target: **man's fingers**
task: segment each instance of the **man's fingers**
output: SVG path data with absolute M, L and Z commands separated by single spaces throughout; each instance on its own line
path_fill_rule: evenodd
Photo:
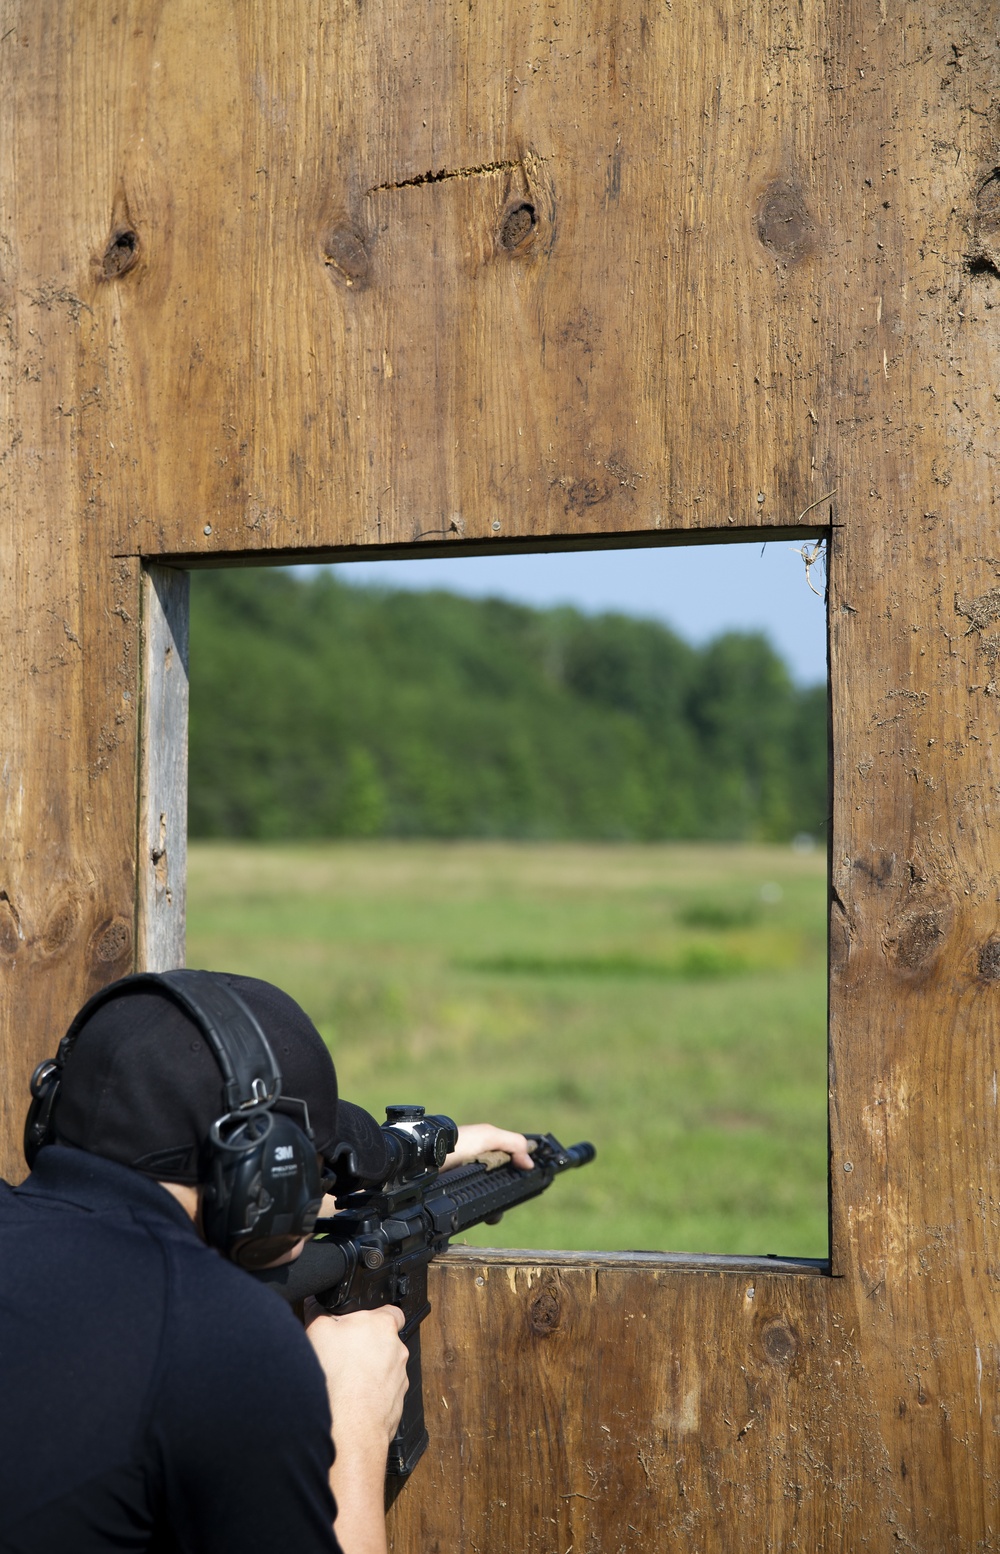
M 381 1307 L 373 1308 L 363 1312 L 352 1312 L 333 1316 L 333 1320 L 339 1323 L 351 1323 L 358 1326 L 372 1322 L 384 1322 L 391 1321 L 397 1333 L 401 1331 L 405 1323 L 405 1315 L 399 1307 L 388 1304 Z M 353 1321 L 360 1318 L 359 1322 Z
M 444 1170 L 475 1160 L 484 1154 L 499 1151 L 511 1157 L 516 1165 L 525 1170 L 534 1168 L 530 1156 L 530 1147 L 524 1135 L 488 1124 L 476 1124 L 459 1126 L 456 1148 L 445 1162 Z
M 525 1169 L 533 1169 L 533 1164 L 528 1149 L 528 1143 L 524 1135 L 504 1130 L 497 1130 L 498 1140 L 494 1147 L 504 1150 L 511 1156 L 515 1163 Z
M 362 1332 L 377 1325 L 391 1324 L 397 1334 L 402 1330 L 406 1320 L 403 1311 L 392 1303 L 362 1311 L 330 1315 L 330 1320 L 340 1325 L 348 1326 Z
M 385 1306 L 380 1309 L 393 1317 L 397 1333 L 401 1331 L 405 1323 L 405 1316 L 403 1312 L 399 1307 L 390 1304 Z
M 310 1323 L 306 1333 L 326 1376 L 336 1441 L 338 1430 L 355 1429 L 364 1439 L 390 1440 L 397 1427 L 407 1386 L 407 1348 L 398 1335 L 405 1319 L 402 1310 L 393 1304 L 337 1316 L 318 1317 Z

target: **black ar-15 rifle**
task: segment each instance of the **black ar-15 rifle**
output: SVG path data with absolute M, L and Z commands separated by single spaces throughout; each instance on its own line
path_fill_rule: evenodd
M 533 1170 L 520 1170 L 508 1161 L 494 1166 L 477 1162 L 441 1172 L 440 1167 L 455 1145 L 458 1130 L 450 1118 L 425 1115 L 423 1106 L 389 1106 L 384 1130 L 391 1163 L 389 1177 L 377 1186 L 361 1186 L 337 1196 L 338 1214 L 318 1221 L 316 1233 L 295 1262 L 258 1275 L 294 1303 L 312 1295 L 327 1312 L 337 1315 L 392 1303 L 403 1309 L 405 1322 L 401 1335 L 409 1350 L 408 1385 L 402 1418 L 388 1455 L 389 1499 L 418 1461 L 428 1443 L 422 1401 L 419 1326 L 431 1309 L 427 1299 L 427 1266 L 434 1255 L 446 1248 L 451 1237 L 480 1223 L 497 1223 L 507 1209 L 542 1193 L 561 1171 L 588 1163 L 596 1154 L 589 1142 L 564 1149 L 552 1135 L 526 1135 L 533 1146 Z

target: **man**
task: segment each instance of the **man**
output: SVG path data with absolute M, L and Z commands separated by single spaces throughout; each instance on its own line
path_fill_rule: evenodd
M 96 1554 L 100 1551 L 292 1551 L 296 1554 L 385 1554 L 383 1490 L 387 1446 L 399 1420 L 406 1384 L 401 1312 L 395 1306 L 336 1318 L 318 1314 L 304 1332 L 283 1300 L 236 1263 L 260 1267 L 296 1255 L 320 1205 L 321 1170 L 379 1180 L 387 1163 L 381 1129 L 367 1113 L 338 1099 L 334 1066 L 314 1025 L 289 995 L 257 979 L 209 973 L 171 973 L 162 978 L 127 978 L 84 1007 L 51 1065 L 36 1075 L 26 1146 L 34 1167 L 24 1185 L 0 1185 L 0 1547 L 4 1554 Z M 530 1169 L 524 1137 L 482 1125 L 462 1130 L 450 1166 L 490 1148 L 505 1150 Z

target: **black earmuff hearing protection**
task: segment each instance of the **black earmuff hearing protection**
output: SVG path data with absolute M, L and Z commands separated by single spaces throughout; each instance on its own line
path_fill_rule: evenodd
M 99 992 L 79 1011 L 59 1045 L 56 1058 L 40 1064 L 31 1079 L 32 1100 L 25 1127 L 24 1152 L 30 1168 L 40 1148 L 56 1140 L 55 1116 L 62 1074 L 81 1030 L 100 1005 L 127 992 L 156 992 L 173 1000 L 194 1020 L 208 1042 L 223 1074 L 226 1112 L 213 1123 L 201 1150 L 201 1225 L 205 1240 L 233 1261 L 251 1269 L 271 1262 L 313 1232 L 322 1197 L 320 1169 L 305 1101 L 281 1096 L 281 1073 L 257 1018 L 234 990 L 210 972 L 179 970 L 161 973 L 141 973 L 119 980 Z M 286 1114 L 285 1107 L 297 1110 L 298 1120 Z

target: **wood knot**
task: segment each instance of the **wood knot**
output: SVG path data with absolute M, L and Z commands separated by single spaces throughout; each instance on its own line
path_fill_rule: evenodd
M 360 290 L 364 288 L 369 279 L 370 265 L 369 255 L 362 239 L 350 225 L 332 227 L 327 233 L 323 243 L 324 261 L 334 279 L 346 287 Z
M 799 1339 L 795 1329 L 782 1318 L 772 1318 L 763 1325 L 761 1332 L 761 1342 L 766 1357 L 772 1364 L 784 1368 L 790 1366 L 794 1361 L 799 1351 Z
M 988 982 L 1000 981 L 1000 938 L 993 937 L 984 942 L 980 949 L 978 959 L 978 975 L 981 980 Z
M 910 972 L 926 971 L 936 959 L 945 938 L 948 925 L 945 913 L 935 908 L 906 914 L 900 919 L 893 932 L 886 940 L 893 962 L 898 968 Z
M 59 953 L 72 941 L 79 918 L 79 908 L 73 899 L 64 899 L 56 904 L 45 924 L 39 939 L 39 949 L 44 956 L 52 956 Z
M 794 263 L 808 257 L 815 245 L 815 225 L 808 209 L 803 192 L 795 183 L 778 178 L 768 185 L 759 202 L 756 221 L 757 235 L 763 246 L 787 262 Z
M 88 953 L 89 960 L 109 965 L 122 960 L 130 954 L 132 946 L 132 927 L 123 917 L 113 917 L 99 924 L 91 937 Z
M 100 274 L 105 279 L 112 279 L 122 276 L 135 267 L 140 255 L 140 244 L 137 232 L 132 227 L 122 227 L 115 230 L 104 252 L 100 266 Z
M 16 953 L 23 939 L 19 913 L 5 890 L 0 892 L 0 952 L 12 957 Z
M 554 1286 L 546 1285 L 533 1297 L 528 1309 L 528 1319 L 531 1330 L 537 1334 L 544 1335 L 554 1331 L 559 1325 L 561 1314 L 561 1305 L 558 1292 Z
M 510 251 L 523 247 L 533 235 L 537 225 L 537 215 L 535 206 L 528 201 L 522 201 L 507 210 L 502 218 L 498 234 L 498 241 L 501 248 Z
M 981 228 L 990 229 L 1000 229 L 1000 167 L 994 167 L 977 191 L 975 201 L 977 221 Z

